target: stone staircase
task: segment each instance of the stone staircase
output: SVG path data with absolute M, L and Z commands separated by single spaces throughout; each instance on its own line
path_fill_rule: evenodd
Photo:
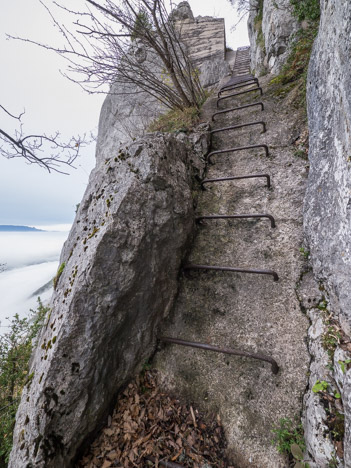
M 279 468 L 288 467 L 287 461 L 271 444 L 271 429 L 282 418 L 299 416 L 303 394 L 306 386 L 309 357 L 305 343 L 308 321 L 301 311 L 295 288 L 303 268 L 303 259 L 299 251 L 302 241 L 302 206 L 306 175 L 303 161 L 296 157 L 290 144 L 295 115 L 282 112 L 274 98 L 263 95 L 268 80 L 258 80 L 249 74 L 249 49 L 237 50 L 233 76 L 219 86 L 218 95 L 209 100 L 204 110 L 204 118 L 213 120 L 212 145 L 206 177 L 202 184 L 203 190 L 197 206 L 199 226 L 192 250 L 185 266 L 178 297 L 172 316 L 162 331 L 163 341 L 182 340 L 187 343 L 165 344 L 154 359 L 166 389 L 176 392 L 207 411 L 219 413 L 226 432 L 228 443 L 228 457 L 235 467 Z M 222 348 L 237 351 L 236 356 L 221 352 Z M 202 350 L 192 348 L 188 343 L 205 345 Z M 272 367 L 258 357 L 271 358 Z M 217 348 L 215 354 L 207 349 L 211 346 Z

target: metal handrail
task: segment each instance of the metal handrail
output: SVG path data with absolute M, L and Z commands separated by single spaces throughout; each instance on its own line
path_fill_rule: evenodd
M 223 100 L 227 99 L 244 94 L 255 91 L 260 91 L 260 95 L 264 94 L 261 87 L 257 87 L 249 90 L 243 91 L 239 93 L 235 93 L 228 96 L 222 97 L 217 100 L 217 107 L 218 109 L 219 102 Z
M 276 226 L 275 220 L 273 216 L 268 214 L 240 214 L 236 215 L 211 215 L 199 216 L 195 218 L 196 222 L 200 222 L 205 219 L 213 220 L 220 219 L 237 219 L 256 218 L 266 218 L 270 220 L 271 224 L 271 228 L 275 228 Z
M 215 266 L 204 265 L 194 264 L 188 264 L 183 267 L 183 271 L 194 270 L 204 270 L 225 271 L 241 273 L 256 274 L 268 275 L 273 276 L 274 281 L 277 282 L 279 279 L 278 275 L 275 271 L 271 270 L 248 269 L 244 268 L 235 267 Z
M 266 174 L 255 174 L 255 175 L 235 176 L 226 177 L 222 178 L 204 179 L 201 183 L 201 188 L 205 190 L 203 184 L 208 183 L 220 182 L 224 181 L 237 180 L 255 178 L 266 178 L 267 184 L 267 188 L 271 188 L 271 180 L 270 175 Z
M 158 340 L 168 343 L 176 344 L 189 347 L 197 348 L 209 351 L 227 354 L 250 358 L 267 362 L 271 363 L 271 369 L 273 374 L 276 375 L 279 371 L 279 367 L 275 359 L 262 353 L 255 353 L 233 349 L 227 348 L 223 348 L 205 343 L 193 342 L 188 341 L 176 338 L 161 336 Z
M 263 132 L 261 133 L 265 133 L 266 131 L 266 125 L 264 121 L 254 121 L 256 122 L 251 122 L 243 124 L 232 126 L 221 128 L 210 131 L 210 133 L 211 135 L 215 133 L 236 129 L 247 127 L 247 126 L 262 125 L 263 129 Z
M 264 144 L 259 144 L 261 145 L 252 145 L 239 147 L 231 148 L 223 150 L 219 150 L 213 151 L 208 155 L 208 162 L 211 163 L 211 159 L 213 155 L 225 153 L 230 152 L 235 152 L 247 149 L 262 148 L 264 148 L 267 158 L 269 155 L 269 153 L 268 146 Z
M 261 106 L 261 111 L 265 110 L 264 109 L 264 104 L 261 102 L 255 102 L 257 103 L 249 104 L 233 108 L 227 109 L 217 112 L 212 115 L 212 121 L 214 121 L 214 117 L 217 115 L 228 113 L 234 111 L 259 105 Z

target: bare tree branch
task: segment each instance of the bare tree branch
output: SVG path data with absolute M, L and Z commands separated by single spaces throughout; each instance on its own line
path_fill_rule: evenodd
M 86 0 L 85 8 L 75 11 L 55 0 L 54 5 L 72 17 L 72 23 L 70 27 L 59 22 L 56 15 L 47 5 L 44 0 L 40 0 L 54 24 L 63 37 L 64 44 L 60 47 L 38 42 L 30 39 L 16 38 L 39 46 L 57 53 L 68 61 L 68 71 L 65 75 L 91 93 L 100 91 L 101 87 L 113 86 L 117 83 L 130 84 L 141 89 L 171 108 L 199 107 L 204 98 L 204 93 L 197 74 L 191 63 L 186 49 L 180 38 L 180 28 L 169 17 L 163 0 L 125 0 L 119 4 L 113 0 Z
M 4 130 L 0 128 L 0 154 L 8 159 L 20 157 L 24 158 L 30 164 L 34 163 L 46 169 L 50 172 L 55 171 L 64 174 L 68 174 L 62 170 L 62 166 L 69 166 L 74 167 L 74 162 L 78 156 L 81 149 L 91 142 L 84 136 L 72 137 L 67 141 L 61 141 L 60 133 L 56 131 L 54 135 L 38 134 L 31 134 L 25 135 L 23 129 L 22 117 L 24 112 L 17 116 L 8 111 L 4 106 L 0 105 L 1 110 L 14 119 L 18 120 L 19 129 L 15 129 L 12 135 Z

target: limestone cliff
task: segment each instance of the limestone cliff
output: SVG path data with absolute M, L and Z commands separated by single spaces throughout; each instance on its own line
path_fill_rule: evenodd
M 264 73 L 270 72 L 275 74 L 279 72 L 281 68 L 285 63 L 288 56 L 292 39 L 294 34 L 298 28 L 298 23 L 292 14 L 292 10 L 290 0 L 281 0 L 277 2 L 274 0 L 250 0 L 250 9 L 248 21 L 248 29 L 251 48 L 251 67 L 257 75 Z
M 345 422 L 345 434 L 344 445 L 345 467 L 351 466 L 351 376 L 348 366 L 342 367 L 351 357 L 346 343 L 351 330 L 351 291 L 350 287 L 351 267 L 351 140 L 351 102 L 350 91 L 351 69 L 351 3 L 347 0 L 321 0 L 321 18 L 318 37 L 315 42 L 309 68 L 307 93 L 310 136 L 310 148 L 309 152 L 310 170 L 304 210 L 304 225 L 314 273 L 326 289 L 325 295 L 329 303 L 326 307 L 335 320 L 333 327 L 339 333 L 337 341 L 341 346 L 336 348 L 334 353 L 333 372 L 325 380 L 335 381 L 344 406 Z

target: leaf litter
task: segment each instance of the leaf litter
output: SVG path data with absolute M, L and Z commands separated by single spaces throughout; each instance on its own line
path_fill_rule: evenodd
M 102 431 L 76 466 L 76 468 L 105 468 L 116 467 L 120 468 L 143 467 L 141 468 L 166 466 L 166 462 L 186 468 L 228 468 L 225 458 L 226 443 L 220 417 L 209 418 L 191 406 L 183 403 L 175 397 L 170 395 L 162 390 L 159 385 L 156 370 L 146 370 L 141 373 L 124 391 L 119 397 L 113 415 L 109 416 L 107 426 Z

